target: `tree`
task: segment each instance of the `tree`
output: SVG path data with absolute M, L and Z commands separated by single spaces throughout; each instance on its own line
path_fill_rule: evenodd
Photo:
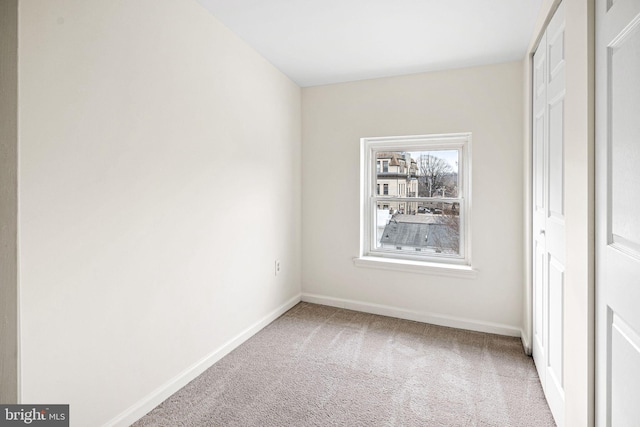
M 454 171 L 451 165 L 443 159 L 429 154 L 421 154 L 418 163 L 419 177 L 418 175 L 419 189 L 419 197 L 436 197 L 441 196 L 444 189 L 450 192 L 449 186 L 455 185 Z
M 451 210 L 445 210 L 442 214 L 437 217 L 436 221 L 433 225 L 440 228 L 439 232 L 434 240 L 439 251 L 439 252 L 460 254 L 459 253 L 460 231 L 459 222 L 460 217 Z

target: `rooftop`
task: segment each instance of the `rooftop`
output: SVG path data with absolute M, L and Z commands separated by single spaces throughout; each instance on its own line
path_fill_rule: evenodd
M 381 239 L 381 243 L 396 246 L 420 248 L 433 248 L 445 251 L 451 251 L 458 245 L 454 241 L 451 228 L 445 224 L 400 222 L 392 220 L 386 226 Z

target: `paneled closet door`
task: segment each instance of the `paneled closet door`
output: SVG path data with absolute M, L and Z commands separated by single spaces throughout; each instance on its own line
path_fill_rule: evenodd
M 640 0 L 596 0 L 596 275 L 596 426 L 640 426 Z
M 565 255 L 564 130 L 565 68 L 564 35 L 565 23 L 563 3 L 559 5 L 534 55 L 533 86 L 533 244 L 532 252 L 533 280 L 533 356 L 548 403 L 558 426 L 564 426 L 564 289 Z

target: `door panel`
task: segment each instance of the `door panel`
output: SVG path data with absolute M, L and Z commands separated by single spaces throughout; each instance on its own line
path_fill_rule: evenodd
M 549 56 L 550 82 L 553 82 L 557 76 L 557 74 L 560 70 L 560 64 L 565 60 L 564 51 L 564 27 L 560 28 L 555 28 L 553 29 L 555 32 L 549 36 L 551 39 L 548 46 L 549 52 Z
M 640 134 L 640 121 L 638 115 L 640 111 L 640 87 L 637 83 L 640 75 L 640 21 L 636 21 L 623 36 L 609 47 L 610 92 L 611 106 L 610 118 L 611 138 L 611 164 L 612 232 L 614 242 L 636 252 L 640 252 L 640 221 L 635 220 L 640 213 L 640 193 L 637 188 L 627 183 L 632 182 L 640 182 L 640 143 L 632 137 Z
M 564 170 L 565 166 L 564 149 L 565 87 L 564 6 L 560 4 L 549 24 L 547 29 L 534 56 L 534 72 L 533 183 L 533 241 L 534 333 L 533 356 L 549 406 L 558 425 L 564 425 L 564 303 L 565 239 Z
M 611 315 L 612 320 L 609 330 L 611 338 L 611 414 L 611 426 L 631 426 L 636 425 L 640 419 L 640 405 L 638 405 L 638 384 L 640 384 L 640 339 L 633 328 L 616 315 Z
M 564 341 L 563 327 L 564 307 L 564 266 L 556 260 L 551 258 L 549 264 L 549 338 L 548 342 L 549 352 L 548 369 L 554 380 L 557 384 L 558 388 L 563 389 L 563 369 Z
M 534 145 L 534 163 L 536 164 L 537 168 L 534 174 L 534 208 L 537 213 L 543 215 L 545 206 L 544 199 L 544 160 L 545 156 L 544 147 L 544 143 L 542 139 L 545 132 L 545 123 L 544 106 L 542 106 L 542 111 L 535 119 L 535 128 L 534 132 L 537 136 L 538 139 Z
M 546 241 L 545 237 L 546 229 L 547 184 L 546 163 L 547 154 L 546 147 L 546 133 L 547 125 L 546 114 L 547 62 L 547 46 L 545 33 L 533 58 L 534 72 L 534 88 L 533 111 L 535 125 L 533 129 L 533 227 L 533 293 L 534 297 L 533 314 L 534 335 L 533 340 L 532 353 L 541 383 L 544 389 L 546 376 L 546 343 L 547 335 L 546 330 L 547 302 L 546 274 L 547 270 Z
M 534 258 L 533 267 L 534 281 L 533 290 L 534 294 L 533 303 L 533 346 L 532 351 L 539 377 L 544 388 L 545 370 L 544 343 L 546 339 L 546 334 L 545 330 L 546 324 L 543 320 L 546 316 L 546 307 L 544 303 L 547 300 L 544 280 L 545 274 L 546 255 L 543 246 L 536 240 L 534 243 Z
M 640 415 L 640 312 L 640 193 L 640 40 L 640 0 L 596 0 L 596 317 L 596 426 L 618 426 L 637 425 Z
M 549 209 L 550 215 L 561 221 L 564 221 L 564 143 L 563 139 L 564 123 L 564 91 L 561 96 L 555 103 L 551 103 L 549 107 L 549 131 L 550 135 L 549 156 L 549 182 L 558 185 L 550 185 L 549 192 Z

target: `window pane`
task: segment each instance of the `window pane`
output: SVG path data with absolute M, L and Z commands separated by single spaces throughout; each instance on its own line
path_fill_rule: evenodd
M 459 194 L 459 179 L 458 175 L 459 151 L 454 149 L 444 150 L 416 151 L 409 152 L 403 151 L 376 151 L 377 179 L 377 184 L 390 184 L 390 192 L 385 194 L 401 197 L 432 197 L 457 198 Z M 382 168 L 378 167 L 382 163 Z
M 411 156 L 416 159 L 418 180 L 418 197 L 458 197 L 458 189 L 459 185 L 458 176 L 459 154 L 458 150 L 439 150 L 435 151 L 428 151 L 412 152 Z
M 413 255 L 439 255 L 460 256 L 460 201 L 446 203 L 430 201 L 405 202 L 399 201 L 377 201 L 376 212 L 374 216 L 376 233 L 375 249 L 394 252 L 409 252 Z

